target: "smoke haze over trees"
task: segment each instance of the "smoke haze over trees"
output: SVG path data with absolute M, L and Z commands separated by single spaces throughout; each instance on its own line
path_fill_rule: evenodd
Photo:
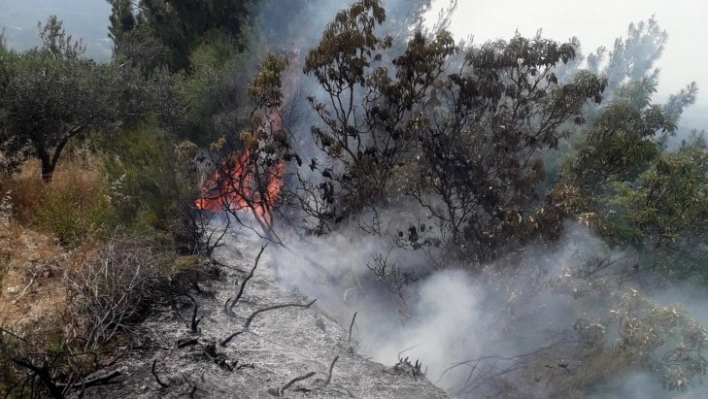
M 389 366 L 407 365 L 413 378 L 422 377 L 421 360 L 428 379 L 458 398 L 558 398 L 706 396 L 700 381 L 708 372 L 705 356 L 708 320 L 700 310 L 708 299 L 708 144 L 702 130 L 708 125 L 701 99 L 705 77 L 658 69 L 672 42 L 659 14 L 632 21 L 603 48 L 584 47 L 582 34 L 561 41 L 540 31 L 484 40 L 468 39 L 450 33 L 467 2 L 420 0 L 292 0 L 214 1 L 110 0 L 83 13 L 102 13 L 103 39 L 91 32 L 81 41 L 67 33 L 77 21 L 43 15 L 37 42 L 30 44 L 9 24 L 0 43 L 0 160 L 2 205 L 18 226 L 51 234 L 68 253 L 82 256 L 63 274 L 68 282 L 65 318 L 89 333 L 42 325 L 32 326 L 50 339 L 19 339 L 14 327 L 0 324 L 0 365 L 10 370 L 0 376 L 0 388 L 18 394 L 63 396 L 101 368 L 101 361 L 89 364 L 75 353 L 99 354 L 122 338 L 156 306 L 182 296 L 193 301 L 192 334 L 200 335 L 197 318 L 200 276 L 214 251 L 206 220 L 273 243 L 266 257 L 280 285 L 318 300 L 317 305 L 343 326 L 357 322 L 351 350 Z M 92 171 L 92 202 L 62 191 L 62 166 L 84 156 Z M 41 180 L 39 199 L 25 200 L 21 193 L 27 173 Z M 664 75 L 679 74 L 685 81 L 658 96 Z M 255 267 L 228 308 L 231 313 Z M 105 39 L 109 39 L 109 57 L 99 56 Z M 116 318 L 104 324 L 101 311 Z

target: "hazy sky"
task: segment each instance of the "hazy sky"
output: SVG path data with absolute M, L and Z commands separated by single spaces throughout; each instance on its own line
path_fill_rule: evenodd
M 662 71 L 660 79 L 659 95 L 664 96 L 675 92 L 693 80 L 697 81 L 700 89 L 698 103 L 708 105 L 708 46 L 704 43 L 708 37 L 708 0 L 492 0 L 459 0 L 458 9 L 452 21 L 451 30 L 456 36 L 464 37 L 471 33 L 478 43 L 491 39 L 511 37 L 517 28 L 524 35 L 532 35 L 541 27 L 545 36 L 562 42 L 576 35 L 583 45 L 583 53 L 588 53 L 601 45 L 611 48 L 616 37 L 626 35 L 627 28 L 630 23 L 648 19 L 653 13 L 659 23 L 670 35 L 662 58 L 658 65 Z M 448 0 L 436 0 L 438 9 Z
M 473 34 L 477 42 L 503 37 L 509 39 L 517 28 L 523 35 L 532 35 L 541 27 L 545 36 L 561 41 L 577 36 L 583 45 L 585 54 L 601 45 L 611 48 L 616 37 L 625 35 L 630 22 L 644 20 L 655 14 L 659 23 L 669 34 L 669 40 L 659 66 L 662 70 L 659 93 L 662 97 L 675 92 L 694 79 L 699 85 L 699 104 L 708 105 L 708 47 L 704 42 L 708 35 L 708 11 L 708 0 L 484 0 L 459 0 L 458 9 L 453 19 L 451 29 L 456 36 L 463 37 Z M 36 41 L 36 23 L 51 14 L 58 14 L 66 23 L 67 30 L 85 39 L 92 56 L 107 57 L 110 53 L 111 44 L 106 35 L 110 6 L 103 0 L 0 0 L 0 26 L 4 26 L 9 43 L 31 40 Z M 438 8 L 450 0 L 436 0 Z M 343 7 L 352 0 L 331 0 L 340 2 Z

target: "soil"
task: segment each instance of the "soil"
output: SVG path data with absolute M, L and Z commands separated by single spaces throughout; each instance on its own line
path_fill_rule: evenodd
M 309 307 L 287 307 L 256 314 L 248 328 L 244 328 L 247 319 L 257 310 L 280 304 L 306 305 L 315 299 L 290 292 L 276 283 L 273 265 L 262 259 L 246 286 L 242 297 L 233 310 L 234 315 L 227 315 L 224 304 L 236 295 L 241 284 L 252 268 L 254 260 L 263 242 L 258 239 L 228 234 L 224 245 L 215 251 L 213 270 L 219 277 L 199 282 L 199 292 L 193 288 L 189 293 L 198 304 L 198 333 L 190 332 L 194 305 L 186 296 L 175 305 L 156 309 L 149 318 L 137 327 L 134 341 L 120 349 L 125 357 L 90 378 L 98 378 L 117 373 L 111 384 L 86 388 L 82 396 L 88 398 L 174 398 L 178 397 L 261 398 L 285 397 L 290 398 L 449 398 L 447 394 L 417 373 L 414 367 L 389 367 L 370 361 L 355 353 L 349 344 L 348 326 L 342 327 L 314 304 Z M 243 331 L 222 347 L 221 342 L 231 335 Z M 293 382 L 299 377 L 308 377 Z

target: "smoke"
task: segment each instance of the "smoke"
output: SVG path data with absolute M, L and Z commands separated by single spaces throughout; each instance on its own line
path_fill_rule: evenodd
M 395 232 L 405 231 L 411 220 L 427 220 L 427 211 L 413 204 L 405 204 L 377 215 L 378 235 L 368 234 L 355 222 L 343 223 L 332 234 L 317 236 L 278 231 L 284 246 L 265 255 L 276 268 L 276 279 L 285 287 L 318 299 L 318 306 L 345 327 L 357 316 L 353 331 L 357 353 L 387 365 L 394 365 L 402 358 L 421 361 L 430 380 L 460 398 L 486 398 L 501 394 L 510 398 L 548 397 L 556 388 L 573 385 L 578 372 L 586 372 L 579 357 L 592 340 L 592 331 L 616 303 L 603 295 L 607 288 L 621 292 L 641 283 L 631 271 L 636 254 L 614 251 L 585 227 L 570 222 L 565 226 L 563 236 L 553 245 L 531 245 L 493 264 L 479 266 L 472 271 L 469 266 L 448 261 L 445 253 L 435 248 L 413 250 L 400 246 Z M 285 2 L 265 2 L 256 13 L 264 32 L 283 46 L 299 54 L 300 62 L 317 43 L 325 27 L 339 10 L 348 6 L 349 1 L 317 1 Z M 303 156 L 305 165 L 313 158 L 326 158 L 312 143 L 310 127 L 320 123 L 303 96 L 323 98 L 324 93 L 312 78 L 301 76 L 301 66 L 295 65 L 292 70 L 298 75 L 296 87 L 286 92 L 288 108 L 283 122 L 293 135 L 295 151 Z M 671 398 L 653 372 L 628 367 L 619 371 L 616 378 L 593 387 L 587 398 Z M 685 304 L 692 316 L 699 316 L 703 300 L 688 301 L 687 291 L 676 290 L 652 293 L 658 303 L 678 302 Z M 389 0 L 384 2 L 391 25 L 408 20 L 411 4 L 404 0 Z M 610 264 L 591 280 L 584 275 L 588 264 Z M 688 397 L 706 397 L 706 389 L 692 387 Z M 618 333 L 610 330 L 607 334 L 610 343 L 618 339 Z M 382 264 L 388 268 L 379 274 L 371 271 Z M 371 215 L 365 215 L 357 221 L 371 220 Z M 316 173 L 306 178 L 317 179 Z
M 435 272 L 405 286 L 406 312 L 401 302 L 366 266 L 378 255 L 385 252 L 389 261 L 399 263 L 405 271 L 420 270 L 427 257 L 420 253 L 394 248 L 382 238 L 363 234 L 355 227 L 345 228 L 332 235 L 317 237 L 287 237 L 286 247 L 269 252 L 270 263 L 276 266 L 276 278 L 283 286 L 318 299 L 318 305 L 344 327 L 349 326 L 354 313 L 358 311 L 354 331 L 356 353 L 391 367 L 402 358 L 422 361 L 428 379 L 460 398 L 488 398 L 504 392 L 506 397 L 541 398 L 553 394 L 556 384 L 561 386 L 574 377 L 573 373 L 586 373 L 581 367 L 578 322 L 584 320 L 591 321 L 608 311 L 613 303 L 601 296 L 575 294 L 588 288 L 577 278 L 570 284 L 559 283 L 584 264 L 605 258 L 615 261 L 618 267 L 608 274 L 625 269 L 632 256 L 611 250 L 584 226 L 569 223 L 562 238 L 554 245 L 529 246 L 518 256 L 474 274 L 458 265 L 450 264 L 444 270 Z M 593 386 L 588 399 L 617 397 L 644 398 L 675 397 L 681 391 L 668 392 L 654 373 L 626 367 L 613 380 Z M 698 292 L 684 289 L 654 293 L 658 304 L 682 303 L 689 312 L 698 316 L 705 296 L 690 302 L 687 296 Z M 688 398 L 705 396 L 708 391 L 703 386 L 690 387 Z M 500 375 L 515 383 L 514 387 L 499 385 Z M 609 332 L 608 341 L 618 340 L 617 333 Z M 500 268 L 511 272 L 499 273 Z
M 708 390 L 705 386 L 701 385 L 686 387 L 686 390 L 671 391 L 667 391 L 665 386 L 653 376 L 648 373 L 636 372 L 631 372 L 618 377 L 608 383 L 596 388 L 594 393 L 587 395 L 584 399 L 663 399 L 676 397 L 683 399 L 694 399 L 705 398 L 708 394 Z
M 463 387 L 470 371 L 467 366 L 444 372 L 450 365 L 476 357 L 491 356 L 508 357 L 532 351 L 547 342 L 552 335 L 569 329 L 578 316 L 565 295 L 555 295 L 548 292 L 531 292 L 537 278 L 562 273 L 563 267 L 580 260 L 578 256 L 588 256 L 600 242 L 582 228 L 569 226 L 569 234 L 551 251 L 547 248 L 528 248 L 522 265 L 536 270 L 517 270 L 516 276 L 500 276 L 491 271 L 475 276 L 455 265 L 449 265 L 445 270 L 433 273 L 405 287 L 407 312 L 403 312 L 400 299 L 387 289 L 385 282 L 375 279 L 367 266 L 376 255 L 387 252 L 389 261 L 397 262 L 406 270 L 419 270 L 426 260 L 418 253 L 394 248 L 379 237 L 362 235 L 356 228 L 344 229 L 333 235 L 303 239 L 292 237 L 286 243 L 287 248 L 271 254 L 278 281 L 284 286 L 316 298 L 320 307 L 344 326 L 348 326 L 354 312 L 358 312 L 355 333 L 359 353 L 383 364 L 393 365 L 402 357 L 421 360 L 430 380 L 453 392 Z M 505 331 L 507 326 L 525 325 L 522 331 Z M 578 249 L 585 249 L 587 253 L 579 255 Z M 510 293 L 516 293 L 519 298 L 510 297 Z M 474 393 L 459 397 L 475 397 Z M 509 314 L 511 308 L 519 314 Z

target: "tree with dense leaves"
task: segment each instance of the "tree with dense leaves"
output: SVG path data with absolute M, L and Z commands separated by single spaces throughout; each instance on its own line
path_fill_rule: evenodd
M 309 52 L 305 61 L 304 72 L 315 77 L 326 94 L 324 100 L 309 96 L 308 100 L 322 121 L 322 126 L 312 126 L 312 133 L 321 150 L 328 155 L 328 160 L 314 161 L 312 168 L 318 170 L 325 179 L 325 185 L 320 187 L 328 203 L 336 209 L 329 213 L 339 217 L 372 205 L 384 198 L 385 186 L 397 165 L 404 162 L 428 120 L 421 108 L 435 80 L 444 73 L 446 58 L 455 52 L 455 45 L 449 33 L 441 31 L 431 40 L 418 33 L 409 40 L 403 54 L 393 58 L 389 66 L 383 62 L 381 53 L 392 46 L 392 36 L 377 36 L 376 27 L 385 21 L 386 15 L 380 1 L 358 1 L 348 9 L 338 13 L 334 21 L 327 27 L 319 44 Z M 337 198 L 331 195 L 333 188 L 337 193 Z
M 656 19 L 652 16 L 649 20 L 630 24 L 627 33 L 627 38 L 616 38 L 612 51 L 608 53 L 606 48 L 602 47 L 588 57 L 588 66 L 591 72 L 598 74 L 603 74 L 608 77 L 608 83 L 607 92 L 611 93 L 625 82 L 649 79 L 655 84 L 658 80 L 659 70 L 653 65 L 661 56 L 668 38 L 666 31 L 661 29 Z M 607 57 L 607 62 L 604 67 L 601 66 Z
M 144 79 L 140 72 L 129 65 L 99 64 L 83 57 L 84 47 L 64 31 L 62 24 L 56 17 L 51 17 L 41 30 L 42 46 L 23 52 L 2 49 L 0 64 L 3 71 L 0 87 L 0 144 L 7 156 L 23 155 L 35 157 L 40 160 L 42 178 L 49 182 L 64 149 L 71 140 L 86 136 L 94 131 L 108 136 L 120 126 L 134 127 L 150 113 L 168 120 L 169 105 L 163 105 L 159 96 L 169 83 L 157 76 L 150 80 Z
M 205 41 L 209 41 L 213 37 L 224 36 L 233 40 L 239 37 L 247 26 L 247 19 L 249 10 L 252 4 L 251 0 L 180 0 L 176 1 L 166 0 L 141 0 L 139 4 L 140 17 L 154 37 L 158 38 L 169 50 L 169 66 L 172 71 L 188 70 L 190 64 L 189 59 L 192 50 Z
M 606 82 L 589 73 L 578 74 L 567 84 L 560 84 L 554 72 L 556 65 L 572 60 L 576 54 L 572 43 L 560 44 L 537 36 L 529 40 L 518 35 L 509 42 L 499 41 L 468 49 L 458 73 L 449 75 L 438 94 L 439 101 L 431 118 L 433 122 L 421 140 L 421 181 L 415 185 L 414 196 L 436 217 L 456 248 L 461 249 L 464 254 L 480 261 L 488 261 L 498 256 L 501 249 L 535 238 L 551 227 L 544 224 L 545 219 L 554 227 L 559 222 L 538 217 L 540 203 L 538 189 L 545 176 L 544 165 L 539 153 L 547 149 L 554 149 L 569 133 L 568 124 L 584 124 L 583 107 L 588 101 L 599 102 Z
M 120 44 L 124 41 L 124 36 L 128 34 L 136 28 L 138 23 L 137 17 L 133 10 L 133 2 L 130 0 L 106 0 L 111 4 L 112 12 L 109 18 L 110 23 L 108 28 L 109 32 L 108 36 L 114 42 L 114 52 L 119 51 Z
M 4 80 L 0 102 L 3 143 L 11 142 L 16 151 L 29 148 L 32 155 L 40 160 L 42 177 L 46 181 L 50 180 L 62 152 L 71 139 L 97 128 L 107 126 L 115 120 L 115 108 L 107 86 L 105 85 L 108 68 L 81 57 L 84 49 L 80 41 L 76 41 L 63 30 L 61 22 L 52 16 L 40 31 L 43 46 L 21 53 L 5 51 L 7 73 Z
M 593 122 L 578 133 L 578 142 L 563 166 L 560 180 L 549 199 L 549 203 L 562 198 L 566 199 L 565 217 L 579 218 L 586 223 L 595 226 L 600 234 L 616 247 L 634 250 L 644 269 L 659 271 L 662 280 L 703 275 L 696 263 L 705 246 L 706 233 L 702 221 L 705 217 L 703 155 L 699 139 L 676 153 L 666 152 L 665 145 L 666 138 L 675 134 L 682 111 L 696 101 L 697 87 L 694 82 L 670 97 L 665 104 L 653 104 L 652 99 L 658 84 L 658 70 L 652 66 L 660 55 L 666 36 L 653 18 L 647 22 L 630 26 L 628 39 L 616 41 L 610 64 L 606 70 L 614 82 L 611 102 L 594 110 Z
M 319 170 L 325 179 L 320 192 L 335 209 L 327 215 L 337 218 L 389 201 L 391 184 L 402 186 L 401 170 L 415 168 L 406 191 L 433 215 L 442 235 L 450 238 L 450 245 L 482 260 L 489 260 L 510 241 L 522 242 L 543 228 L 533 219 L 534 205 L 540 203 L 536 190 L 544 175 L 543 164 L 538 155 L 542 150 L 557 147 L 560 140 L 567 136 L 566 123 L 583 124 L 583 106 L 589 101 L 600 102 L 606 82 L 589 73 L 579 74 L 566 84 L 559 83 L 554 71 L 555 65 L 573 60 L 576 54 L 572 43 L 560 44 L 537 37 L 529 39 L 518 36 L 508 43 L 500 41 L 466 49 L 461 58 L 449 34 L 441 30 L 431 40 L 418 33 L 409 39 L 404 53 L 398 56 L 387 54 L 390 64 L 383 60 L 382 54 L 391 48 L 393 40 L 390 36 L 379 37 L 375 29 L 385 21 L 385 12 L 379 1 L 359 1 L 347 10 L 340 12 L 326 30 L 319 44 L 307 56 L 304 72 L 315 77 L 326 94 L 324 99 L 308 98 L 323 123 L 312 128 L 312 132 L 327 160 L 315 160 L 311 168 Z

